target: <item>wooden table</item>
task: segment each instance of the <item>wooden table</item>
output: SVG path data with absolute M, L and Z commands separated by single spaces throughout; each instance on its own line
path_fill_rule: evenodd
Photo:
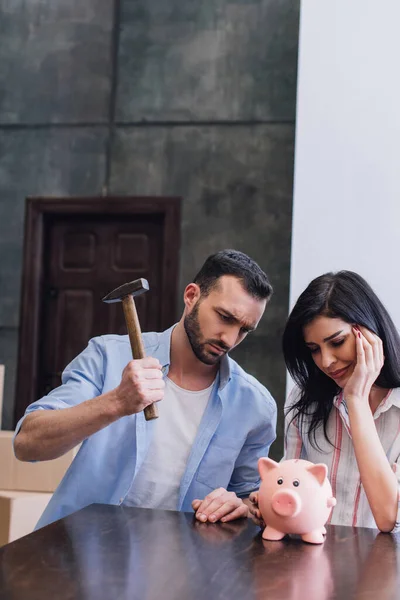
M 324 546 L 307 545 L 297 539 L 269 543 L 262 540 L 259 528 L 244 519 L 230 524 L 204 524 L 194 521 L 192 514 L 164 511 L 93 505 L 0 549 L 0 599 L 25 600 L 240 600 L 326 600 L 330 599 L 385 600 L 400 598 L 399 571 L 398 566 L 400 538 L 372 530 L 330 526 Z

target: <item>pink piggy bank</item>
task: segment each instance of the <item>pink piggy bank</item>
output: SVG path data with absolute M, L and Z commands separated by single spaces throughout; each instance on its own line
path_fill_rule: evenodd
M 258 467 L 262 481 L 258 497 L 259 509 L 266 525 L 262 537 L 267 540 L 280 540 L 287 534 L 300 534 L 303 541 L 315 544 L 320 544 L 324 542 L 326 531 L 324 526 L 328 519 L 332 509 L 336 504 L 336 500 L 332 495 L 332 489 L 327 477 L 327 468 L 325 464 L 315 464 L 308 461 L 299 459 L 282 461 L 278 463 L 269 458 L 259 458 Z

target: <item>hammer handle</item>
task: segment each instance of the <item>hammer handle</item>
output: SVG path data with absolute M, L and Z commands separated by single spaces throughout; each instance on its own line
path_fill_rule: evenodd
M 132 353 L 134 359 L 141 359 L 145 357 L 145 353 L 141 334 L 141 330 L 134 300 L 132 295 L 128 295 L 122 299 L 123 309 L 131 347 Z M 154 403 L 144 408 L 145 419 L 150 420 L 158 418 L 158 410 L 156 404 Z

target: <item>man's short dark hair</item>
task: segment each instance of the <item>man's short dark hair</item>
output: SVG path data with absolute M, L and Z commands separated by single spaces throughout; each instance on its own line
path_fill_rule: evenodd
M 217 283 L 219 278 L 226 275 L 233 276 L 240 280 L 245 290 L 253 297 L 260 299 L 268 299 L 272 296 L 273 289 L 266 274 L 254 260 L 242 252 L 230 249 L 226 249 L 218 252 L 208 257 L 200 270 L 194 279 L 194 281 L 200 288 L 202 296 L 206 296 L 210 293 Z

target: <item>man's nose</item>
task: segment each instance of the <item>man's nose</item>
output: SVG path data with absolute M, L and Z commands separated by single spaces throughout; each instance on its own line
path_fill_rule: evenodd
M 239 329 L 235 328 L 232 328 L 228 329 L 221 334 L 221 341 L 226 347 L 231 348 L 236 345 L 239 333 Z

